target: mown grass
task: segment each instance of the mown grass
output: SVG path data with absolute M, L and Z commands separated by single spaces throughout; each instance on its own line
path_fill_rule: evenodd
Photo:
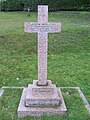
M 53 12 L 49 13 L 49 22 L 61 22 L 62 24 L 62 29 L 61 33 L 49 34 L 49 38 L 48 43 L 49 43 L 48 50 L 48 79 L 51 79 L 53 83 L 54 83 L 58 86 L 79 86 L 82 90 L 84 92 L 85 96 L 90 103 L 90 13 L 88 12 L 77 12 L 71 11 L 73 12 L 66 11 L 68 12 L 62 11 L 64 12 Z M 17 13 L 11 12 L 13 13 L 0 13 L 0 87 L 5 86 L 25 86 L 30 83 L 32 83 L 32 80 L 37 79 L 37 34 L 33 33 L 24 33 L 24 27 L 23 25 L 25 21 L 33 21 L 31 22 L 37 21 L 37 13 L 30 13 L 32 14 L 28 15 L 25 13 Z M 59 117 L 61 116 L 54 116 L 48 117 L 44 116 L 37 119 L 45 120 L 43 119 L 51 120 L 49 119 L 56 120 L 89 120 L 90 118 L 88 114 L 86 109 L 84 107 L 83 103 L 78 94 L 74 89 L 71 94 L 67 96 L 64 93 L 67 91 L 62 90 L 64 97 L 68 110 L 68 111 L 65 116 Z M 0 118 L 1 120 L 5 120 L 7 117 L 7 120 L 18 120 L 16 111 L 18 106 L 22 90 L 12 90 L 7 89 L 4 94 L 0 99 Z M 31 119 L 35 119 L 37 118 L 28 117 L 24 119 L 26 120 Z
M 88 120 L 90 119 L 90 115 L 89 117 L 87 110 L 86 112 L 86 109 L 83 104 L 82 100 L 80 98 L 78 93 L 76 92 L 78 91 L 68 89 L 66 90 L 62 90 L 63 95 L 67 106 L 68 112 L 63 116 L 43 116 L 39 118 L 31 117 L 30 116 L 25 118 L 18 118 L 16 112 L 17 114 L 18 102 L 19 104 L 20 95 L 22 94 L 22 90 L 18 90 L 14 89 L 15 90 L 9 89 L 7 89 L 2 97 L 1 96 L 0 103 L 1 110 L 0 113 L 0 120 L 7 120 L 5 119 L 10 120 Z M 70 94 L 68 95 L 65 94 L 65 92 L 67 92 L 68 90 Z

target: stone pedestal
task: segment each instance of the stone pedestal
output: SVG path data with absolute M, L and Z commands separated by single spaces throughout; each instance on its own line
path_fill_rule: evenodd
M 18 117 L 31 116 L 39 116 L 47 114 L 45 115 L 51 115 L 58 114 L 63 115 L 67 110 L 65 105 L 64 100 L 62 96 L 62 94 L 60 88 L 56 88 L 56 85 L 52 84 L 50 80 L 46 80 L 48 81 L 48 85 L 46 86 L 37 86 L 37 80 L 35 80 L 34 79 L 33 84 L 29 84 L 28 87 L 29 88 L 24 88 L 21 98 L 20 103 L 18 109 Z
M 28 107 L 29 106 L 33 106 L 31 107 L 37 106 L 42 107 L 43 105 L 43 107 L 58 106 L 60 103 L 60 98 L 57 92 L 57 89 L 55 85 L 52 85 L 51 81 L 49 80 L 47 80 L 48 84 L 47 86 L 37 86 L 37 82 L 39 81 L 34 80 L 32 85 L 29 85 L 27 90 L 26 97 L 26 106 Z

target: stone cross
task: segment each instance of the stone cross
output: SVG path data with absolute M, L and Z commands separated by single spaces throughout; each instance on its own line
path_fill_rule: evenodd
M 25 25 L 25 32 L 31 32 L 38 33 L 38 85 L 41 86 L 46 86 L 47 84 L 47 58 L 48 42 L 48 33 L 60 32 L 61 30 L 61 23 L 57 23 L 53 22 L 49 23 L 48 20 L 48 6 L 42 5 L 44 6 L 40 5 L 38 7 L 38 22 L 33 22 L 27 23 L 29 22 L 25 22 L 24 27 Z
M 44 6 L 40 5 L 38 7 L 38 22 L 25 23 L 25 32 L 31 32 L 38 33 L 38 80 L 33 80 L 33 84 L 29 84 L 27 88 L 26 86 L 23 90 L 20 102 L 18 109 L 18 117 L 32 116 L 36 116 L 37 117 L 43 115 L 52 115 L 57 114 L 55 115 L 61 114 L 59 115 L 64 115 L 67 110 L 62 94 L 60 88 L 57 88 L 55 84 L 52 84 L 51 80 L 47 80 L 47 60 L 48 42 L 48 33 L 60 32 L 61 30 L 61 23 L 49 23 L 48 20 L 48 6 Z
M 27 9 L 28 13 L 30 12 L 30 8 Z

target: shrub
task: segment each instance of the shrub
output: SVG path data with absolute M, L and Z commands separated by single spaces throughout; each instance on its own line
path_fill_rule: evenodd
M 18 11 L 23 10 L 24 5 L 23 7 L 22 2 L 21 0 L 6 0 L 2 2 L 1 6 L 1 10 L 4 11 Z
M 29 7 L 31 11 L 36 11 L 37 9 L 37 5 L 42 5 L 40 4 L 48 5 L 49 7 L 49 11 L 65 10 L 88 10 L 89 12 L 90 8 L 90 1 L 88 0 L 7 0 L 3 1 L 1 6 L 1 10 L 8 11 L 13 11 L 17 10 L 18 11 L 23 10 L 27 10 Z

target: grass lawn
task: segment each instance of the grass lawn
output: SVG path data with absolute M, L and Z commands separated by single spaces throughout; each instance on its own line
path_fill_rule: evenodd
M 75 12 L 64 11 L 60 12 L 53 12 L 49 13 L 49 22 L 61 22 L 62 24 L 62 29 L 61 33 L 49 34 L 48 47 L 48 79 L 52 80 L 52 82 L 58 86 L 62 87 L 65 86 L 70 86 L 75 87 L 79 86 L 83 92 L 85 96 L 89 102 L 90 104 L 90 13 L 88 12 Z M 32 80 L 36 80 L 37 78 L 37 34 L 33 33 L 24 33 L 24 21 L 28 21 L 32 22 L 37 21 L 37 13 L 32 13 L 29 15 L 26 13 L 14 13 L 16 12 L 8 13 L 2 13 L 4 12 L 0 13 L 0 88 L 3 86 L 27 86 L 27 84 L 32 83 Z M 23 91 L 18 89 L 11 90 L 13 89 L 5 89 L 5 91 L 3 95 L 0 99 L 0 120 L 30 120 L 28 119 L 35 120 L 70 120 L 90 120 L 90 117 L 85 107 L 76 90 L 68 89 L 62 89 L 62 92 L 68 109 L 67 113 L 63 116 L 43 116 L 39 118 L 27 117 L 28 118 L 18 119 L 17 116 L 17 109 L 22 92 Z M 68 91 L 72 94 L 67 95 L 64 93 Z

